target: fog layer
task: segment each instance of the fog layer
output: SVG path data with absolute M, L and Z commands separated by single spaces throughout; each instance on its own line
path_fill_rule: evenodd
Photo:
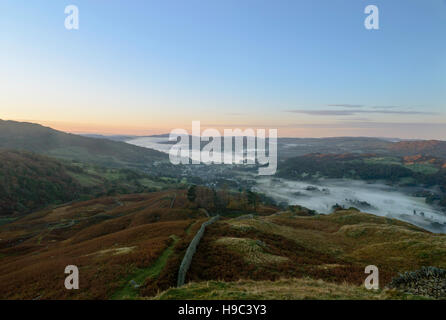
M 355 207 L 364 212 L 375 214 L 381 216 L 385 216 L 406 221 L 433 232 L 446 232 L 446 215 L 439 210 L 425 203 L 425 198 L 413 197 L 403 193 L 390 186 L 375 183 L 371 184 L 358 180 L 349 180 L 323 179 L 316 183 L 310 183 L 306 182 L 281 179 L 270 177 L 256 178 L 257 184 L 255 189 L 273 198 L 277 201 L 285 201 L 292 205 L 300 205 L 316 211 L 319 213 L 331 213 L 333 205 L 338 204 L 347 208 L 351 207 Z
M 387 185 L 375 183 L 371 184 L 358 180 L 346 180 L 322 179 L 317 183 L 312 183 L 267 177 L 257 177 L 255 189 L 279 201 L 284 201 L 291 205 L 295 204 L 303 206 L 321 213 L 331 214 L 333 205 L 338 204 L 347 208 L 355 207 L 364 212 L 390 217 L 409 222 L 430 231 L 446 233 L 446 215 L 439 210 L 425 203 L 425 198 L 413 197 Z M 165 137 L 140 137 L 126 142 L 128 143 L 168 153 L 172 145 L 166 143 L 169 139 Z

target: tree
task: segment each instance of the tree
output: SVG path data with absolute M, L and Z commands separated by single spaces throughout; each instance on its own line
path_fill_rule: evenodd
M 221 213 L 225 210 L 227 205 L 222 197 L 222 196 L 221 192 L 217 192 L 215 188 L 212 188 L 213 199 L 214 207 L 217 213 Z
M 253 192 L 248 190 L 247 195 L 248 204 L 253 206 L 255 213 L 257 210 L 257 201 L 258 203 L 257 195 Z
M 195 185 L 191 185 L 188 190 L 187 195 L 188 200 L 193 203 L 194 202 L 195 202 L 197 195 L 197 191 L 196 193 L 197 186 Z

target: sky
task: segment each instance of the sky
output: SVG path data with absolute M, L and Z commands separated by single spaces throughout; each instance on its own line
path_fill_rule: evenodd
M 446 139 L 446 0 L 179 0 L 87 0 L 0 0 L 0 119 L 36 122 L 61 130 L 78 133 L 125 134 L 139 135 L 165 133 L 174 128 L 190 129 L 192 120 L 200 120 L 203 128 L 277 128 L 280 136 L 301 137 L 366 136 L 435 139 Z M 365 7 L 375 4 L 379 10 L 379 30 L 368 30 L 364 27 Z M 79 30 L 66 30 L 65 25 L 65 7 L 72 4 L 79 8 Z

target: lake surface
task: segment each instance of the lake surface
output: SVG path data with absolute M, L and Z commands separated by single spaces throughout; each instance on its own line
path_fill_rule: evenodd
M 173 145 L 165 143 L 169 141 L 170 140 L 166 137 L 142 137 L 138 138 L 126 141 L 126 143 L 132 144 L 138 146 L 153 149 L 161 152 L 168 153 L 172 146 Z
M 152 149 L 169 154 L 170 149 L 174 144 L 169 144 L 169 137 L 141 137 L 126 141 L 127 143 L 143 147 Z M 243 158 L 248 158 L 255 161 L 255 156 L 249 156 L 242 150 L 237 151 L 233 155 L 232 153 L 233 163 L 238 164 L 243 163 Z M 222 148 L 222 152 L 214 151 L 214 155 L 217 159 L 221 159 L 220 161 L 222 164 L 224 157 L 224 148 Z M 187 142 L 182 144 L 178 143 L 174 143 L 176 145 L 185 149 L 189 149 L 189 145 Z M 193 158 L 191 159 L 201 161 L 200 157 L 196 158 L 198 159 Z M 255 149 L 249 149 L 245 151 L 255 151 Z M 260 149 L 260 150 L 264 152 L 264 149 Z

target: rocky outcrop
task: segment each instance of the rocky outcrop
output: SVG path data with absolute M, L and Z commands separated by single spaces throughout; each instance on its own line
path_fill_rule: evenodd
M 411 294 L 431 297 L 437 299 L 442 298 L 442 299 L 446 298 L 446 270 L 434 267 L 423 267 L 419 270 L 405 273 L 393 278 L 391 282 L 388 286 L 395 289 Z

